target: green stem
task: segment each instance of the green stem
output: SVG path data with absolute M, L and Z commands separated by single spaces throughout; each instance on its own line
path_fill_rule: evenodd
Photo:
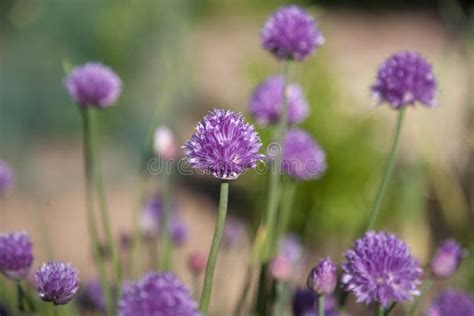
M 53 304 L 51 304 L 52 306 L 52 315 L 55 316 L 59 316 L 58 306 L 57 306 Z
M 286 283 L 282 281 L 278 281 L 276 285 L 276 290 L 277 294 L 276 301 L 275 306 L 274 304 L 273 316 L 280 316 L 284 315 L 287 299 L 287 291 L 288 287 Z
M 432 286 L 433 282 L 433 280 L 432 278 L 428 278 L 425 282 L 422 290 L 420 296 L 417 297 L 415 301 L 412 305 L 411 307 L 408 315 L 411 316 L 416 315 L 416 312 L 419 306 L 423 299 L 427 294 Z
M 209 304 L 212 290 L 213 277 L 218 253 L 225 224 L 226 217 L 228 205 L 229 183 L 228 181 L 222 181 L 220 189 L 220 197 L 217 221 L 215 230 L 208 258 L 203 288 L 202 290 L 200 302 L 200 309 L 204 316 L 207 314 Z
M 263 252 L 263 262 L 268 261 L 274 254 L 276 245 L 275 238 L 275 232 L 276 220 L 279 202 L 281 173 L 282 151 L 283 141 L 288 125 L 288 100 L 286 91 L 287 89 L 289 78 L 289 74 L 291 62 L 286 60 L 283 65 L 283 76 L 284 80 L 283 93 L 283 101 L 280 120 L 274 131 L 274 135 L 273 139 L 274 143 L 280 146 L 272 164 L 270 171 L 270 179 L 268 195 L 267 207 L 264 221 L 267 231 Z
M 293 204 L 295 194 L 297 186 L 296 182 L 292 181 L 291 179 L 287 179 L 287 180 L 284 184 L 281 197 L 282 197 L 281 202 L 281 206 L 278 219 L 275 238 L 276 244 L 278 245 L 281 238 L 287 229 Z
M 90 139 L 91 141 L 90 116 L 89 111 L 86 107 L 81 107 L 81 111 L 83 134 L 83 148 L 85 177 L 86 178 L 85 185 L 85 196 L 86 204 L 88 229 L 91 236 L 91 240 L 94 258 L 99 274 L 101 285 L 107 304 L 107 313 L 109 316 L 114 315 L 112 311 L 114 304 L 112 293 L 112 288 L 109 284 L 104 259 L 100 252 L 100 245 L 98 229 L 96 222 L 93 199 L 93 171 L 91 152 L 91 146 Z
M 405 109 L 400 109 L 399 112 L 394 135 L 391 149 L 382 179 L 378 189 L 378 191 L 371 210 L 367 225 L 366 230 L 371 230 L 375 227 L 376 220 L 380 211 L 380 207 L 387 187 L 393 171 L 398 151 L 400 139 L 400 134 L 405 112 Z
M 17 294 L 17 308 L 19 312 L 19 315 L 26 311 L 24 305 L 23 300 L 24 296 L 24 292 L 20 280 L 17 280 L 16 282 Z
M 160 262 L 159 266 L 161 271 L 168 271 L 170 267 L 171 253 L 171 248 L 170 223 L 172 207 L 172 174 L 165 167 L 164 172 L 163 186 L 164 184 L 163 200 L 164 206 L 162 219 L 160 223 L 160 256 L 159 258 Z
M 377 316 L 383 316 L 385 315 L 385 311 L 383 306 L 380 304 L 378 308 Z
M 115 278 L 114 282 L 116 287 L 115 298 L 120 297 L 120 293 L 122 280 L 122 275 L 121 266 L 117 250 L 114 244 L 113 235 L 112 235 L 108 209 L 103 181 L 100 168 L 100 159 L 98 159 L 97 138 L 97 124 L 94 112 L 90 112 L 91 125 L 90 142 L 92 170 L 94 176 L 97 194 L 99 202 L 101 219 L 105 235 L 107 247 L 111 252 L 112 256 L 112 266 Z
M 318 299 L 318 316 L 324 316 L 325 310 L 325 297 L 324 295 L 320 295 Z

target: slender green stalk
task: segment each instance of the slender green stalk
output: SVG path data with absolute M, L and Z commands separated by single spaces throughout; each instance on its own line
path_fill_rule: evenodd
M 267 232 L 264 248 L 263 258 L 263 262 L 268 261 L 271 256 L 273 256 L 276 245 L 275 238 L 275 229 L 279 202 L 280 188 L 281 173 L 282 151 L 282 147 L 284 136 L 286 132 L 288 123 L 288 101 L 286 92 L 289 79 L 289 74 L 291 62 L 286 60 L 283 65 L 283 76 L 284 80 L 283 95 L 283 101 L 280 120 L 274 131 L 274 135 L 273 140 L 279 147 L 270 170 L 270 179 L 266 212 L 265 214 L 264 225 L 266 226 Z
M 53 304 L 51 304 L 52 308 L 52 315 L 55 316 L 59 316 L 59 312 L 58 309 L 59 307 Z
M 277 298 L 276 296 L 276 301 L 272 315 L 273 316 L 283 316 L 286 306 L 287 298 L 288 286 L 285 282 L 281 281 L 278 281 L 276 285 L 276 292 Z
M 163 193 L 163 203 L 164 203 L 162 219 L 160 223 L 160 250 L 159 265 L 161 271 L 168 271 L 170 267 L 171 255 L 171 242 L 170 222 L 172 207 L 172 178 L 171 169 L 169 173 L 166 167 L 164 171 L 163 184 L 164 188 Z
M 411 316 L 416 315 L 416 312 L 420 304 L 431 288 L 433 283 L 433 279 L 430 277 L 425 281 L 422 291 L 421 289 L 421 294 L 417 297 L 415 301 L 412 305 L 411 307 L 408 315 Z
M 17 308 L 19 312 L 20 316 L 23 312 L 27 311 L 25 309 L 23 300 L 24 296 L 24 292 L 20 280 L 17 280 L 16 282 L 17 296 Z
M 81 111 L 83 134 L 83 147 L 85 178 L 85 196 L 86 204 L 88 229 L 91 236 L 91 240 L 94 258 L 99 274 L 102 290 L 105 296 L 107 307 L 107 312 L 109 316 L 113 315 L 112 309 L 113 311 L 114 302 L 112 292 L 112 288 L 109 284 L 104 259 L 100 252 L 100 245 L 98 229 L 96 222 L 93 199 L 93 187 L 94 183 L 93 178 L 91 150 L 91 142 L 90 144 L 91 135 L 89 110 L 87 108 L 81 107 Z
M 318 316 L 324 316 L 325 310 L 325 297 L 324 295 L 320 295 L 318 299 Z
M 395 308 L 396 304 L 397 303 L 393 302 L 390 307 L 386 310 L 385 311 L 384 316 L 388 316 L 393 310 Z
M 278 245 L 281 238 L 287 229 L 292 207 L 297 186 L 296 182 L 290 179 L 287 179 L 284 184 L 281 196 L 281 206 L 278 219 L 275 237 L 275 241 Z
M 378 316 L 383 316 L 385 315 L 385 311 L 383 306 L 380 304 L 378 308 L 377 315 Z
M 401 130 L 405 112 L 405 109 L 401 109 L 399 112 L 398 117 L 396 124 L 395 131 L 393 138 L 392 146 L 385 169 L 381 182 L 378 189 L 377 194 L 372 207 L 369 217 L 367 225 L 366 230 L 370 230 L 374 228 L 377 218 L 380 212 L 380 207 L 387 187 L 393 171 L 399 147 L 400 135 Z
M 226 218 L 228 205 L 229 183 L 228 181 L 222 181 L 220 189 L 220 197 L 217 221 L 215 230 L 208 258 L 205 275 L 203 288 L 202 290 L 200 302 L 200 309 L 204 316 L 207 314 L 209 304 L 212 290 L 213 277 L 218 253 L 221 242 L 223 231 L 225 226 L 225 222 Z
M 97 132 L 96 128 L 97 124 L 95 116 L 95 113 L 89 110 L 91 122 L 90 123 L 91 130 L 90 137 L 90 145 L 91 155 L 92 171 L 94 176 L 97 195 L 98 197 L 101 219 L 105 236 L 107 247 L 111 252 L 112 256 L 112 268 L 115 276 L 114 281 L 116 287 L 115 298 L 120 297 L 120 292 L 122 280 L 122 271 L 117 249 L 115 245 L 111 229 L 109 216 L 109 212 L 106 199 L 104 186 L 101 174 L 100 165 L 100 159 L 98 158 L 97 141 Z

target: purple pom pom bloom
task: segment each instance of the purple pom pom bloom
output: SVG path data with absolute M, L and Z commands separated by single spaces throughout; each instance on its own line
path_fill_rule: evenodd
M 13 185 L 14 177 L 12 169 L 3 161 L 0 160 L 0 196 L 5 194 L 12 185 Z
M 413 105 L 418 102 L 426 106 L 431 107 L 435 105 L 436 86 L 437 88 L 436 80 L 431 68 L 431 65 L 416 52 L 399 52 L 386 60 L 379 68 L 375 84 L 372 86 L 372 90 L 379 104 L 380 103 L 387 102 L 392 108 L 399 109 L 409 105 Z
M 210 172 L 217 178 L 225 180 L 230 180 L 238 178 L 247 168 L 255 168 L 257 163 L 263 160 L 264 156 L 258 153 L 262 145 L 258 135 L 255 131 L 253 126 L 245 122 L 241 114 L 231 111 L 227 111 L 219 109 L 215 109 L 205 116 L 203 120 L 197 124 L 195 131 L 191 139 L 184 146 L 184 152 L 189 162 L 193 168 Z
M 438 278 L 447 278 L 451 276 L 455 273 L 459 266 L 464 255 L 464 252 L 460 246 L 456 241 L 452 240 L 447 240 L 441 244 L 431 262 L 431 270 L 434 276 Z
M 419 279 L 422 273 L 422 271 L 417 260 L 412 257 L 405 242 L 398 239 L 395 235 L 384 232 L 377 233 L 372 231 L 367 233 L 360 239 L 355 241 L 352 249 L 346 252 L 345 257 L 346 260 L 343 266 L 344 273 L 342 279 L 346 289 L 354 293 L 357 298 L 357 302 L 362 302 L 369 304 L 374 301 L 378 302 L 385 308 L 389 306 L 392 302 L 402 302 L 411 299 L 413 295 L 419 295 L 417 287 L 421 282 Z
M 102 108 L 112 105 L 118 98 L 121 92 L 121 80 L 110 68 L 100 63 L 89 62 L 73 68 L 72 70 L 65 80 L 65 85 L 70 95 L 74 100 L 77 103 L 82 106 L 89 106 L 93 105 Z
M 292 5 L 280 8 L 268 19 L 262 28 L 261 33 L 261 39 L 263 47 L 272 53 L 276 57 L 280 59 L 302 61 L 315 51 L 317 47 L 321 46 L 324 42 L 324 38 L 317 27 L 315 19 L 308 15 L 305 10 L 297 6 Z
M 329 256 L 319 262 L 317 266 L 312 269 L 308 276 L 307 281 L 307 285 L 309 289 L 320 295 L 326 296 L 332 294 L 336 288 L 337 282 L 337 277 L 336 272 L 337 268 L 335 264 L 331 260 Z
M 170 315 L 189 316 L 196 316 L 200 315 L 197 308 L 197 304 L 192 298 L 186 286 L 172 273 L 159 273 L 150 272 L 140 280 L 124 290 L 119 302 L 119 309 L 118 316 L 133 316 L 137 315 L 144 316 L 166 316 Z
M 297 180 L 309 180 L 319 178 L 326 169 L 325 153 L 309 134 L 300 129 L 292 128 L 285 134 L 282 165 L 283 172 Z
M 14 233 L 0 234 L 0 270 L 7 278 L 15 280 L 24 278 L 28 273 L 33 261 L 32 244 L 29 236 L 27 233 L 19 232 L 12 232 Z
M 55 262 L 44 263 L 35 274 L 35 276 L 37 291 L 42 300 L 47 302 L 51 302 L 56 305 L 63 305 L 68 303 L 75 295 L 79 288 L 78 272 L 71 264 L 58 261 L 53 261 Z
M 281 107 L 283 106 L 284 98 L 283 92 L 285 83 L 283 76 L 271 76 L 257 86 L 254 91 L 250 99 L 249 104 L 250 113 L 260 125 L 265 126 L 271 123 L 275 123 L 279 121 L 281 114 Z M 288 84 L 286 91 L 288 111 L 288 122 L 291 124 L 297 124 L 302 122 L 309 114 L 309 106 L 301 88 L 297 83 Z
M 461 316 L 474 315 L 474 298 L 469 295 L 458 290 L 452 289 L 448 289 L 441 293 L 431 304 L 428 308 L 425 313 L 426 316 Z

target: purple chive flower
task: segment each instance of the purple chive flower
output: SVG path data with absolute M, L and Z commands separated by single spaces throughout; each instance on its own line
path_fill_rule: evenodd
M 110 68 L 100 63 L 90 62 L 74 67 L 65 80 L 65 85 L 71 97 L 81 106 L 95 106 L 102 108 L 112 105 L 118 98 L 121 92 L 121 80 Z
M 326 162 L 325 153 L 309 134 L 302 130 L 297 128 L 292 128 L 286 133 L 284 141 L 282 167 L 284 173 L 287 174 L 297 180 L 307 180 L 316 179 L 320 177 L 326 169 Z
M 246 233 L 244 224 L 238 219 L 234 217 L 229 217 L 226 222 L 223 233 L 223 237 L 222 242 L 224 247 L 228 249 L 235 247 L 239 244 L 242 244 L 244 238 Z
M 309 289 L 313 290 L 316 294 L 327 296 L 333 293 L 336 287 L 337 283 L 337 277 L 336 273 L 337 267 L 331 260 L 329 256 L 319 262 L 310 272 L 307 279 L 307 285 Z
M 281 59 L 300 61 L 304 60 L 316 50 L 320 46 L 324 43 L 324 38 L 318 29 L 315 19 L 308 15 L 306 11 L 297 6 L 292 5 L 279 8 L 272 16 L 270 16 L 261 30 L 261 36 L 262 46 L 273 54 L 276 58 Z
M 448 289 L 441 293 L 430 305 L 427 309 L 425 313 L 426 316 L 463 316 L 474 315 L 474 298 L 471 296 L 458 290 L 452 289 Z
M 37 291 L 42 300 L 47 302 L 51 302 L 56 305 L 63 305 L 68 303 L 75 295 L 79 288 L 78 272 L 71 264 L 58 261 L 52 261 L 54 262 L 44 263 L 35 274 L 35 276 Z
M 165 316 L 169 315 L 190 316 L 196 316 L 200 315 L 197 308 L 197 303 L 194 301 L 185 285 L 172 273 L 158 273 L 150 272 L 141 279 L 124 290 L 120 299 L 118 316 L 133 316 L 137 315 L 144 316 Z
M 447 278 L 451 276 L 455 273 L 459 266 L 464 255 L 464 252 L 460 245 L 454 240 L 447 240 L 441 244 L 431 262 L 431 270 L 434 276 L 438 278 Z
M 8 165 L 8 164 L 3 161 L 0 160 L 0 196 L 4 195 L 13 185 L 14 179 L 14 175 L 12 170 Z
M 281 111 L 284 101 L 284 88 L 285 82 L 283 76 L 271 76 L 258 85 L 255 89 L 250 99 L 249 104 L 250 113 L 260 125 L 265 126 L 271 123 L 275 123 L 279 121 L 281 115 Z M 287 86 L 286 93 L 287 98 L 288 120 L 288 124 L 297 124 L 302 122 L 309 114 L 309 106 L 302 89 L 297 83 L 291 83 Z
M 197 251 L 192 253 L 189 257 L 188 262 L 188 267 L 191 272 L 196 275 L 199 275 L 204 272 L 207 262 L 206 256 L 200 252 L 197 252 Z
M 7 278 L 16 280 L 26 277 L 29 271 L 33 261 L 32 244 L 29 235 L 23 232 L 12 232 L 14 233 L 0 234 L 0 270 Z
M 371 87 L 378 103 L 388 103 L 392 108 L 399 109 L 409 105 L 413 105 L 418 102 L 426 106 L 431 107 L 435 105 L 435 99 L 437 84 L 430 64 L 416 52 L 399 52 L 386 60 L 379 68 L 375 84 Z
M 417 260 L 412 257 L 406 244 L 394 235 L 386 232 L 378 232 L 369 231 L 360 239 L 355 241 L 352 249 L 346 252 L 343 267 L 344 272 L 341 283 L 345 284 L 345 289 L 353 293 L 357 298 L 357 302 L 363 302 L 367 304 L 376 301 L 386 308 L 393 302 L 402 302 L 411 299 L 413 295 L 420 295 L 417 286 L 421 283 L 420 278 L 422 271 Z
M 79 298 L 79 302 L 82 307 L 89 309 L 104 311 L 106 310 L 106 303 L 104 295 L 101 284 L 99 280 L 95 279 L 88 282 L 82 287 L 82 290 Z
M 317 296 L 310 289 L 305 289 L 297 288 L 294 293 L 292 302 L 293 314 L 295 316 L 317 316 L 318 304 L 317 300 Z M 327 316 L 340 316 L 340 313 L 338 311 L 337 300 L 332 296 L 326 296 L 325 299 L 324 309 Z
M 259 153 L 262 144 L 258 135 L 255 131 L 253 126 L 245 122 L 242 115 L 235 112 L 218 109 L 215 109 L 207 114 L 202 121 L 198 123 L 192 136 L 191 140 L 184 145 L 184 152 L 188 161 L 193 168 L 210 172 L 217 178 L 225 180 L 230 180 L 238 178 L 247 168 L 255 168 L 257 163 L 263 160 L 264 156 Z

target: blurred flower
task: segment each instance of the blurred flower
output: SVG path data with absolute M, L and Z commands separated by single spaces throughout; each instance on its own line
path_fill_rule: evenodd
M 431 270 L 434 276 L 438 278 L 447 278 L 451 276 L 455 273 L 459 266 L 464 255 L 464 252 L 459 244 L 454 240 L 447 240 L 441 244 L 431 262 Z
M 81 106 L 95 106 L 102 108 L 112 105 L 118 98 L 121 92 L 121 80 L 110 68 L 100 63 L 89 62 L 82 65 L 74 67 L 65 80 L 65 85 L 71 97 Z
M 8 316 L 11 315 L 8 311 L 7 306 L 2 303 L 0 303 L 0 315 L 4 316 Z
M 133 238 L 130 234 L 125 232 L 121 232 L 119 236 L 119 240 L 120 248 L 124 250 L 127 250 L 131 248 L 133 243 Z
M 303 258 L 303 247 L 299 239 L 296 235 L 288 234 L 282 238 L 279 249 L 279 255 L 286 257 L 292 264 L 296 264 L 295 263 Z
M 141 213 L 140 222 L 140 226 L 141 230 L 146 236 L 150 237 L 154 237 L 159 235 L 160 229 L 160 223 L 163 210 L 163 204 L 161 198 L 157 197 L 149 199 Z M 179 246 L 183 245 L 186 241 L 188 237 L 188 228 L 176 212 L 174 208 L 170 219 L 170 232 L 172 241 L 175 246 Z
M 204 270 L 206 266 L 207 260 L 205 256 L 200 252 L 193 252 L 189 257 L 188 261 L 188 265 L 189 269 L 192 273 L 196 275 L 200 275 Z
M 150 272 L 141 279 L 124 290 L 120 299 L 118 316 L 133 316 L 138 315 L 142 316 L 169 315 L 192 316 L 196 316 L 200 315 L 197 308 L 197 303 L 194 301 L 185 285 L 172 273 L 159 273 Z
M 317 300 L 317 296 L 310 289 L 305 289 L 297 288 L 294 293 L 293 300 L 292 299 L 293 315 L 296 316 L 317 316 L 318 304 Z M 324 308 L 326 316 L 340 316 L 337 305 L 337 300 L 332 296 L 326 296 L 325 301 Z
M 189 162 L 193 168 L 211 172 L 215 177 L 225 180 L 230 180 L 238 178 L 247 168 L 255 168 L 257 163 L 263 160 L 264 156 L 258 153 L 262 145 L 258 135 L 251 124 L 245 123 L 242 115 L 235 112 L 218 109 L 215 109 L 206 115 L 202 121 L 198 123 L 192 136 L 191 140 L 184 144 L 185 154 Z
M 309 180 L 319 178 L 326 169 L 326 162 L 325 153 L 309 134 L 302 130 L 297 128 L 292 128 L 287 133 L 284 140 L 282 168 L 284 173 L 298 180 Z
M 90 309 L 103 311 L 106 310 L 106 303 L 104 295 L 101 284 L 99 280 L 95 279 L 87 282 L 82 288 L 82 290 L 79 296 L 79 302 L 81 306 Z
M 422 271 L 417 260 L 412 257 L 405 242 L 398 239 L 395 235 L 384 232 L 378 232 L 369 231 L 360 239 L 355 241 L 352 249 L 346 252 L 345 257 L 346 260 L 343 266 L 344 273 L 342 279 L 346 289 L 354 294 L 357 298 L 357 302 L 363 302 L 367 304 L 376 301 L 386 308 L 393 302 L 399 303 L 411 299 L 413 295 L 420 295 L 417 286 L 421 283 L 420 278 Z
M 270 272 L 272 276 L 275 280 L 282 281 L 288 281 L 292 275 L 292 268 L 291 263 L 287 257 L 281 255 L 277 255 L 270 263 Z
M 254 117 L 259 124 L 264 126 L 271 123 L 275 123 L 279 121 L 281 115 L 281 111 L 284 101 L 284 90 L 285 82 L 283 76 L 271 76 L 258 85 L 254 90 L 249 102 L 249 107 L 251 115 Z M 288 116 L 288 124 L 297 124 L 302 122 L 309 114 L 309 107 L 300 85 L 293 83 L 289 83 L 286 89 Z
M 319 262 L 310 272 L 307 279 L 307 285 L 309 289 L 313 290 L 316 294 L 327 296 L 333 293 L 336 287 L 337 283 L 337 277 L 336 273 L 337 267 L 331 260 L 329 256 Z
M 261 39 L 263 47 L 272 53 L 276 58 L 283 59 L 301 61 L 305 59 L 324 43 L 324 38 L 318 29 L 315 19 L 308 15 L 306 11 L 297 6 L 292 5 L 279 8 L 266 22 L 261 31 Z
M 161 126 L 156 129 L 154 135 L 154 149 L 155 155 L 159 157 L 163 157 L 165 160 L 169 160 L 175 158 L 178 150 L 177 147 L 174 134 L 170 129 L 165 126 Z
M 437 86 L 435 77 L 430 64 L 416 52 L 405 52 L 400 52 L 391 56 L 379 68 L 375 84 L 371 87 L 378 103 L 387 102 L 392 108 L 399 109 L 409 105 L 413 105 L 417 102 L 429 107 L 433 106 L 435 102 L 434 100 Z
M 0 234 L 0 270 L 8 279 L 21 279 L 26 277 L 33 262 L 32 245 L 29 235 L 23 232 L 11 232 L 13 233 Z
M 241 220 L 234 217 L 229 217 L 226 222 L 225 227 L 223 233 L 223 238 L 222 243 L 225 248 L 232 248 L 238 245 L 239 243 L 242 244 L 243 239 L 245 236 L 245 227 Z
M 0 196 L 4 195 L 13 185 L 14 179 L 14 175 L 12 170 L 8 165 L 6 162 L 0 160 Z
M 458 290 L 452 289 L 448 289 L 441 293 L 430 305 L 427 309 L 425 313 L 426 316 L 461 316 L 474 315 L 474 298 L 471 296 Z
M 78 272 L 71 264 L 58 261 L 53 261 L 55 262 L 44 263 L 35 274 L 38 293 L 42 300 L 53 303 L 56 305 L 63 305 L 68 303 L 75 295 L 79 288 Z

